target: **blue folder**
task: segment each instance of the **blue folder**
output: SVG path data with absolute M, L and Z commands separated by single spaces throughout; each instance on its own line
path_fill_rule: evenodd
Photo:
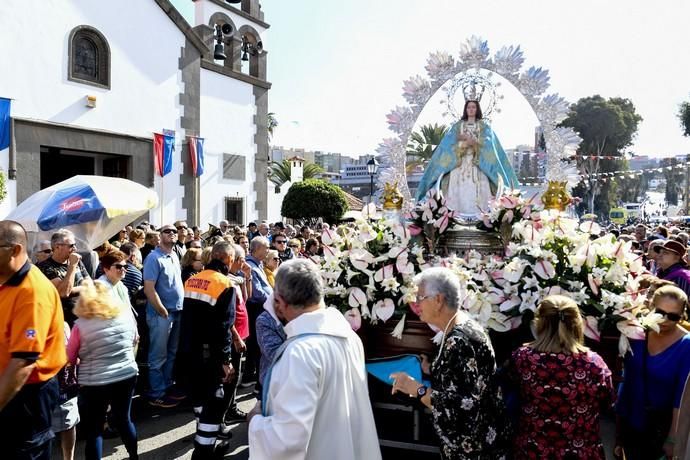
M 418 355 L 400 355 L 388 358 L 372 359 L 366 363 L 366 369 L 368 373 L 385 383 L 392 386 L 393 380 L 390 375 L 397 372 L 405 372 L 417 381 L 428 387 L 431 385 L 429 381 L 423 380 L 422 375 L 421 361 Z

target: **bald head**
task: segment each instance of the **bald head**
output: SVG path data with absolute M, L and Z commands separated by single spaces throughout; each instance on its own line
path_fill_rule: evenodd
M 4 284 L 9 279 L 27 262 L 27 236 L 23 227 L 15 221 L 4 220 L 0 222 L 0 284 Z
M 25 252 L 27 245 L 27 234 L 23 227 L 17 222 L 8 220 L 0 221 L 0 245 L 21 245 Z

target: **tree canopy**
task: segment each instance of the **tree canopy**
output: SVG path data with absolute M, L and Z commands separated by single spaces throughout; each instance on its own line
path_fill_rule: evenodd
M 631 100 L 624 98 L 614 98 L 604 99 L 600 94 L 580 99 L 572 106 L 569 116 L 562 122 L 563 126 L 572 127 L 583 139 L 577 154 L 582 155 L 577 162 L 580 173 L 588 177 L 593 174 L 629 169 L 623 150 L 632 144 L 642 118 L 636 111 Z M 583 198 L 583 205 L 590 212 L 606 215 L 617 197 L 617 186 L 613 181 L 601 179 L 590 179 L 574 188 L 573 195 Z M 614 159 L 601 158 L 604 156 L 619 157 Z
M 678 113 L 678 117 L 681 123 L 681 128 L 682 126 L 684 136 L 690 136 L 690 102 L 685 101 L 681 105 Z
M 327 222 L 338 222 L 346 211 L 348 207 L 345 195 L 341 188 L 324 180 L 316 179 L 308 179 L 292 185 L 284 198 L 281 209 L 281 214 L 285 217 L 298 220 L 302 220 L 323 218 Z
M 281 162 L 272 162 L 269 171 L 269 180 L 278 187 L 291 180 L 291 168 L 289 160 L 284 160 Z M 312 163 L 305 163 L 303 169 L 303 179 L 309 179 L 314 178 L 325 171 L 319 165 Z

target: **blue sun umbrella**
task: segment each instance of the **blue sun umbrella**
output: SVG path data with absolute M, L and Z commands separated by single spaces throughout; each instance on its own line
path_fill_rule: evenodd
M 48 240 L 55 230 L 63 228 L 73 231 L 80 249 L 91 249 L 101 244 L 127 225 L 158 205 L 158 195 L 152 190 L 140 184 L 126 179 L 96 176 L 78 175 L 35 193 L 17 206 L 6 218 L 21 223 L 29 234 L 31 246 L 37 241 Z
M 98 220 L 106 213 L 106 210 L 98 199 L 93 190 L 87 183 L 74 186 L 59 190 L 55 192 L 45 205 L 43 210 L 37 220 L 37 224 L 40 229 L 45 231 Z

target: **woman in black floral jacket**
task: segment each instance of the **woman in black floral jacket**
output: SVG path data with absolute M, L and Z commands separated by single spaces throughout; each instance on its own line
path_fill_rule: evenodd
M 431 388 L 426 387 L 405 373 L 393 374 L 393 393 L 399 391 L 415 397 L 432 410 L 436 431 L 441 441 L 442 459 L 469 459 L 476 460 L 505 458 L 509 448 L 508 426 L 501 393 L 496 380 L 496 369 L 494 353 L 488 337 L 481 326 L 459 309 L 461 303 L 459 282 L 456 275 L 449 269 L 440 267 L 426 270 L 415 279 L 418 289 L 417 300 L 421 319 L 443 331 L 443 341 L 438 355 L 431 365 Z

